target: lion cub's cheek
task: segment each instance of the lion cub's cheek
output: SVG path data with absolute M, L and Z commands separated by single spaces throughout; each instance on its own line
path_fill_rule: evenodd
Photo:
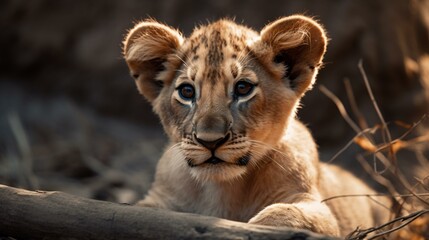
M 262 142 L 266 145 L 264 146 L 269 146 L 274 147 L 281 139 L 284 133 L 284 130 L 287 124 L 287 117 L 283 117 L 285 118 L 278 118 L 278 121 L 265 121 L 257 126 L 257 128 L 253 128 L 249 130 L 248 131 L 247 136 L 255 142 L 258 143 L 258 142 Z

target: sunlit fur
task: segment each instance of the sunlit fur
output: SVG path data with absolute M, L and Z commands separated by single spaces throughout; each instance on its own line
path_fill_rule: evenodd
M 177 30 L 152 20 L 140 22 L 130 31 L 124 41 L 124 56 L 140 92 L 152 105 L 170 139 L 170 143 L 159 161 L 153 186 L 139 205 L 196 213 L 258 224 L 295 227 L 332 235 L 344 235 L 358 227 L 368 227 L 377 223 L 379 214 L 368 198 L 338 199 L 322 203 L 323 198 L 341 194 L 368 194 L 374 192 L 355 177 L 339 168 L 319 162 L 316 145 L 307 128 L 295 118 L 300 99 L 312 87 L 326 49 L 327 40 L 323 28 L 315 21 L 307 17 L 297 15 L 279 19 L 267 25 L 260 33 L 228 20 L 221 20 L 196 28 L 188 38 L 184 38 Z M 241 81 L 246 83 L 246 93 L 238 92 L 236 84 Z M 185 97 L 179 90 L 185 85 L 189 91 Z

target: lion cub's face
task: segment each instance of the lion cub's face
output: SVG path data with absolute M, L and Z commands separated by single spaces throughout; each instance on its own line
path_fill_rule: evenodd
M 300 16 L 293 16 L 278 20 L 266 26 L 259 34 L 250 29 L 227 20 L 223 20 L 198 28 L 188 39 L 184 39 L 180 33 L 167 26 L 151 21 L 141 22 L 130 31 L 124 42 L 124 55 L 139 90 L 153 105 L 155 112 L 159 115 L 165 129 L 178 151 L 177 161 L 186 161 L 192 176 L 201 181 L 211 180 L 220 181 L 230 180 L 243 174 L 250 167 L 256 167 L 268 150 L 275 146 L 283 134 L 289 118 L 293 116 L 299 100 L 304 93 L 312 84 L 326 47 L 326 39 L 322 28 L 313 20 Z

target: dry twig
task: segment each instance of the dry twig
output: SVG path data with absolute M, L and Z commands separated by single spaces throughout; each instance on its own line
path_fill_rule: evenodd
M 398 222 L 404 222 L 398 226 L 392 228 L 385 231 L 382 231 L 375 234 L 368 238 L 366 239 L 370 240 L 378 238 L 385 235 L 389 234 L 402 228 L 406 226 L 421 216 L 425 214 L 429 213 L 429 209 L 425 209 L 425 210 L 418 211 L 410 214 L 409 215 L 396 218 L 384 224 L 377 227 L 373 227 L 368 229 L 362 230 L 357 229 L 357 230 L 347 237 L 348 240 L 358 240 L 366 238 L 369 234 L 380 230 L 388 226 L 391 226 Z
M 349 79 L 345 79 L 344 82 L 346 90 L 347 95 L 349 100 L 352 111 L 357 119 L 360 127 L 362 129 L 368 129 L 369 127 L 362 113 L 359 109 L 357 105 L 357 104 Z
M 382 124 L 382 130 L 385 134 L 387 138 L 387 142 L 390 143 L 392 142 L 392 137 L 386 122 L 382 114 L 376 101 L 373 93 L 368 79 L 364 69 L 363 66 L 362 60 L 360 60 L 358 64 L 358 67 L 363 78 L 368 93 L 370 97 L 370 99 Z M 392 160 L 396 161 L 396 157 L 391 149 L 390 156 Z M 386 139 L 384 142 L 386 143 Z
M 17 164 L 22 172 L 19 175 L 21 179 L 21 184 L 26 184 L 30 189 L 34 189 L 38 188 L 38 181 L 37 177 L 33 174 L 33 160 L 32 153 L 29 141 L 25 130 L 19 117 L 17 113 L 10 113 L 8 116 L 9 124 L 13 133 L 20 151 L 21 155 L 19 163 Z
M 381 193 L 378 193 L 374 194 L 353 194 L 337 195 L 323 199 L 321 202 L 325 202 L 331 200 L 339 198 L 356 197 L 365 197 L 380 196 L 384 196 L 397 198 L 408 197 L 413 197 L 414 195 L 412 194 L 401 194 L 393 195 Z M 420 196 L 429 196 L 429 193 L 416 193 L 415 195 Z

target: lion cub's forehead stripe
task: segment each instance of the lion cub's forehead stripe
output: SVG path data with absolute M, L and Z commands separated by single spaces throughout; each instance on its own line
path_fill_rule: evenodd
M 235 64 L 231 64 L 230 58 L 239 61 L 241 56 L 246 56 L 246 51 L 248 51 L 247 43 L 251 37 L 252 38 L 257 37 L 257 33 L 248 28 L 227 20 L 221 20 L 205 26 L 203 26 L 195 30 L 188 40 L 187 54 L 187 58 L 191 63 L 192 66 L 198 66 L 198 72 L 201 72 L 201 76 L 204 80 L 216 82 L 221 78 L 225 77 L 225 73 L 229 75 L 231 74 L 234 78 L 237 76 L 240 67 Z

